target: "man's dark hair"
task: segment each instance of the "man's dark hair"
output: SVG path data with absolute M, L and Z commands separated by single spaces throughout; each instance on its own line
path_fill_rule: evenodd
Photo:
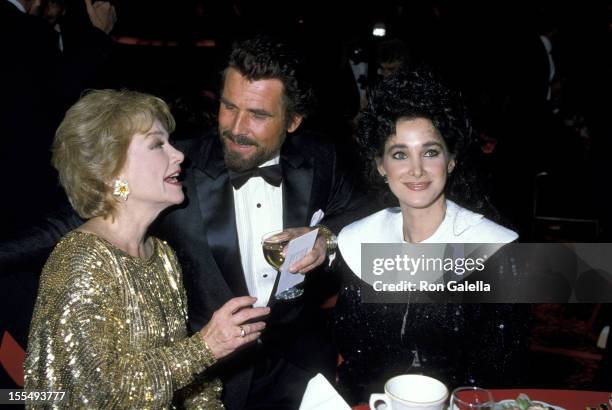
M 285 104 L 286 122 L 290 122 L 296 114 L 306 118 L 311 110 L 314 98 L 313 92 L 310 83 L 305 79 L 300 71 L 300 62 L 298 56 L 286 44 L 267 36 L 258 36 L 235 44 L 229 59 L 228 68 L 233 68 L 250 81 L 255 81 L 265 79 L 278 79 L 284 84 L 283 100 Z M 225 71 L 223 75 L 225 80 Z

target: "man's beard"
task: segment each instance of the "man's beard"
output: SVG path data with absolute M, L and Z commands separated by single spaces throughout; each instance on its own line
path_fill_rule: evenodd
M 255 168 L 273 158 L 277 155 L 285 138 L 284 134 L 279 138 L 280 143 L 279 146 L 274 149 L 270 149 L 262 147 L 255 141 L 241 134 L 233 134 L 230 130 L 220 131 L 220 137 L 223 149 L 224 157 L 224 161 L 227 168 L 235 172 L 243 172 Z M 256 151 L 252 156 L 245 158 L 238 153 L 227 148 L 225 141 L 226 139 L 241 145 L 248 145 L 256 147 Z

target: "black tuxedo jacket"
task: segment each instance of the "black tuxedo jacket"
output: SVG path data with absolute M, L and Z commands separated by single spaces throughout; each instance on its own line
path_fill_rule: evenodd
M 191 315 L 194 326 L 198 328 L 208 321 L 213 311 L 217 309 L 230 297 L 248 294 L 243 272 L 241 267 L 232 188 L 224 163 L 221 145 L 217 132 L 213 131 L 196 141 L 188 141 L 180 148 L 187 156 L 184 183 L 187 200 L 180 206 L 168 211 L 154 228 L 154 232 L 171 243 L 178 254 L 186 275 L 205 276 L 205 283 L 193 280 L 190 292 L 197 291 L 191 299 L 194 304 Z M 323 223 L 336 232 L 352 219 L 353 212 L 361 202 L 363 196 L 355 189 L 352 179 L 344 173 L 338 162 L 333 147 L 312 134 L 289 135 L 281 150 L 280 161 L 283 174 L 283 228 L 308 226 L 312 215 L 318 210 L 324 211 L 325 217 Z M 204 273 L 216 269 L 218 275 Z
M 179 148 L 186 153 L 186 178 L 183 182 L 188 199 L 180 207 L 170 210 L 159 222 L 155 228 L 157 235 L 167 240 L 176 251 L 183 269 L 190 310 L 190 328 L 196 332 L 209 321 L 213 313 L 232 297 L 248 295 L 239 249 L 232 186 L 223 159 L 222 147 L 217 132 L 213 131 L 198 140 L 187 142 Z M 318 307 L 324 298 L 338 290 L 339 279 L 330 272 L 319 270 L 308 274 L 305 283 L 306 292 L 302 298 L 289 302 L 271 300 L 272 312 L 262 337 L 263 347 L 247 349 L 220 366 L 225 392 L 224 401 L 229 408 L 243 407 L 249 387 L 255 355 L 278 355 L 303 368 L 314 372 L 334 369 L 335 355 Z M 332 145 L 311 134 L 301 133 L 288 136 L 281 150 L 280 161 L 283 174 L 283 228 L 308 226 L 313 213 L 320 209 L 325 213 L 324 223 L 336 232 L 353 218 L 363 198 L 356 189 L 350 176 L 343 171 Z

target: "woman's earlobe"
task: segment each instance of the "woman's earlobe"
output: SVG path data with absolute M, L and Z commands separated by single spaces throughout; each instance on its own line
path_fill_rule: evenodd
M 376 168 L 378 172 L 381 177 L 384 177 L 386 173 L 382 163 L 382 158 L 378 157 L 376 157 L 375 156 L 374 161 L 376 165 Z

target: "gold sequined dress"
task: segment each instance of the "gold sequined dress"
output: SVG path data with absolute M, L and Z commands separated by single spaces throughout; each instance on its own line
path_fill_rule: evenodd
M 177 404 L 193 408 L 223 408 L 220 401 L 221 385 L 220 380 L 207 378 L 205 370 L 216 361 L 199 335 L 187 336 L 187 307 L 180 269 L 172 249 L 163 241 L 153 237 L 154 251 L 150 258 L 145 260 L 131 256 L 94 234 L 72 231 L 59 242 L 44 267 L 30 330 L 25 368 L 25 388 L 49 391 L 67 391 L 66 398 L 53 404 L 66 408 L 167 408 Z

